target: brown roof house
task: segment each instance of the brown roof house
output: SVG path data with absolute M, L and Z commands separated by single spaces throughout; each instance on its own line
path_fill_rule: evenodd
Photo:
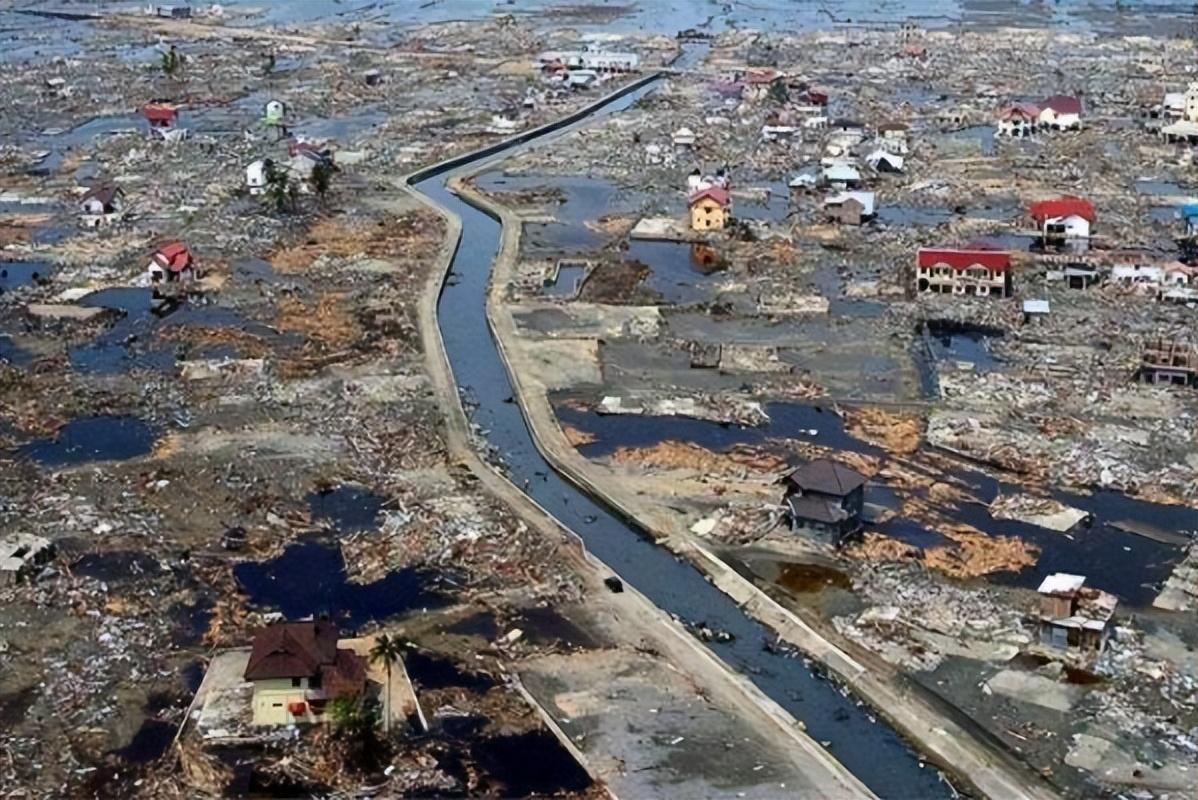
M 787 488 L 786 501 L 793 531 L 805 533 L 820 542 L 838 546 L 860 531 L 866 477 L 856 471 L 832 461 L 821 459 L 803 465 L 784 479 Z
M 1046 577 L 1039 586 L 1040 604 L 1038 624 L 1040 643 L 1047 647 L 1087 657 L 1096 657 L 1104 649 L 1113 625 L 1112 619 L 1118 598 L 1108 592 L 1084 586 L 1086 577 L 1064 573 L 1055 573 Z
M 366 687 L 367 667 L 365 659 L 348 649 L 338 648 L 338 630 L 334 623 L 327 621 L 304 621 L 274 624 L 258 630 L 243 678 L 253 684 L 253 725 L 258 726 L 277 726 L 322 722 L 327 702 L 340 697 L 360 695 Z
M 123 217 L 125 205 L 123 189 L 111 184 L 100 184 L 90 187 L 81 197 L 79 201 L 80 224 L 84 227 L 97 227 L 117 221 Z

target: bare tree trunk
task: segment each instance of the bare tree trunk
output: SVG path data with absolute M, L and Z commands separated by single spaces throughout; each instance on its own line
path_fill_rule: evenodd
M 386 663 L 387 681 L 385 703 L 385 731 L 389 733 L 391 730 L 391 693 L 392 668 L 390 658 Z

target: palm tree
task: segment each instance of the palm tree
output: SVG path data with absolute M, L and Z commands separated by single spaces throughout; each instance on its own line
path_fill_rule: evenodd
M 387 684 L 386 688 L 384 729 L 389 732 L 391 728 L 392 711 L 391 706 L 391 692 L 392 666 L 401 659 L 403 652 L 402 642 L 397 638 L 384 633 L 377 636 L 370 651 L 370 658 L 372 662 L 383 662 L 386 668 Z

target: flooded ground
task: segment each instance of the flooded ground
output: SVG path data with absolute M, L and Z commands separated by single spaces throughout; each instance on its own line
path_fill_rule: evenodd
M 932 796 L 945 795 L 944 786 L 918 760 L 892 730 L 872 722 L 832 687 L 807 670 L 800 662 L 763 651 L 760 643 L 768 634 L 692 568 L 642 537 L 640 533 L 559 477 L 540 456 L 516 404 L 502 402 L 512 391 L 502 363 L 491 347 L 481 348 L 478 343 L 491 341 L 483 310 L 490 264 L 498 249 L 499 225 L 491 218 L 445 189 L 445 174 L 421 175 L 416 187 L 461 216 L 464 235 L 452 267 L 458 281 L 446 287 L 438 306 L 442 333 L 456 378 L 474 408 L 473 418 L 500 451 L 510 476 L 561 521 L 582 536 L 590 549 L 659 605 L 686 620 L 699 621 L 733 634 L 730 642 L 710 645 L 715 653 L 735 667 L 744 670 L 761 689 L 805 721 L 808 731 L 818 738 L 831 740 L 836 757 L 867 784 Z M 625 109 L 646 93 L 648 89 L 617 100 L 604 111 Z
M 288 546 L 277 557 L 263 562 L 246 561 L 234 566 L 234 576 L 252 604 L 280 611 L 288 620 L 328 615 L 340 622 L 343 630 L 351 631 L 367 623 L 442 605 L 448 601 L 437 587 L 437 578 L 434 573 L 414 568 L 393 572 L 380 580 L 367 583 L 351 582 L 345 571 L 345 564 L 339 549 L 318 539 L 309 538 Z
M 136 418 L 117 416 L 98 416 L 74 420 L 59 428 L 53 437 L 32 442 L 21 447 L 21 454 L 46 468 L 68 467 L 93 462 L 129 459 L 149 453 L 157 437 L 152 425 Z
M 339 532 L 348 533 L 375 529 L 386 499 L 364 487 L 344 484 L 339 486 L 316 490 L 308 495 L 307 502 L 314 520 L 329 522 Z

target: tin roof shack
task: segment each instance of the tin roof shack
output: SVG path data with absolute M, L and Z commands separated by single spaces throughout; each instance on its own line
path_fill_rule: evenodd
M 123 189 L 110 184 L 101 184 L 89 188 L 82 196 L 79 201 L 80 222 L 82 226 L 91 228 L 103 226 L 118 221 L 123 217 L 125 205 Z
M 694 193 L 688 199 L 691 226 L 694 231 L 722 230 L 726 225 L 731 212 L 731 196 L 727 189 L 719 186 L 711 186 Z
M 838 547 L 861 530 L 865 476 L 847 467 L 826 459 L 820 459 L 803 465 L 785 478 L 786 490 L 785 499 L 793 531 L 803 533 L 823 543 Z
M 1085 577 L 1063 573 L 1055 573 L 1046 577 L 1039 587 L 1040 603 L 1038 623 L 1039 642 L 1045 647 L 1081 656 L 1087 659 L 1096 658 L 1104 649 L 1113 626 L 1112 619 L 1118 600 L 1113 594 L 1084 585 Z
M 1091 227 L 1096 219 L 1095 207 L 1087 200 L 1074 196 L 1063 196 L 1058 198 L 1033 203 L 1029 208 L 1029 214 L 1041 229 L 1041 242 L 1044 247 L 1078 253 L 1088 251 L 1091 232 Z
M 147 269 L 147 273 L 152 283 L 171 282 L 191 279 L 195 274 L 195 265 L 193 256 L 188 247 L 181 242 L 175 241 L 164 244 L 153 253 Z
M 49 540 L 27 533 L 8 535 L 0 540 L 0 587 L 15 584 L 30 574 L 34 568 L 47 562 L 54 556 L 54 546 Z
M 920 293 L 928 292 L 945 294 L 1008 297 L 1012 290 L 1010 252 L 994 250 L 943 248 L 920 248 L 917 253 L 916 270 L 916 291 Z
M 1191 386 L 1198 384 L 1198 349 L 1190 342 L 1162 337 L 1148 343 L 1144 349 L 1138 374 L 1139 380 L 1146 383 Z
M 365 659 L 348 649 L 338 648 L 338 628 L 330 621 L 305 621 L 275 624 L 261 629 L 256 633 L 244 676 L 245 680 L 253 683 L 253 725 L 258 726 L 281 726 L 299 723 L 321 723 L 328 701 L 342 697 L 359 697 L 366 688 L 367 667 Z

